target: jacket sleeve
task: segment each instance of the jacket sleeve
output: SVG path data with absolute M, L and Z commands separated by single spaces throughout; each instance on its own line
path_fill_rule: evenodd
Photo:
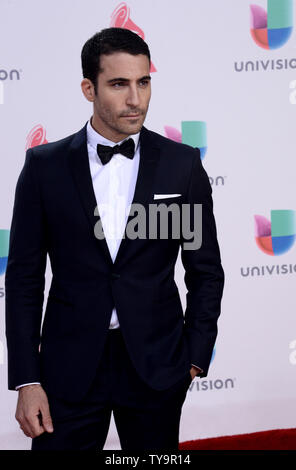
M 207 173 L 202 166 L 199 149 L 196 149 L 186 200 L 189 208 L 190 220 L 189 218 L 191 232 L 197 237 L 199 233 L 201 243 L 199 247 L 192 249 L 185 249 L 187 241 L 183 237 L 183 229 L 182 233 L 181 258 L 185 271 L 184 279 L 187 289 L 184 321 L 185 332 L 189 346 L 191 363 L 198 364 L 203 371 L 200 376 L 206 378 L 208 371 L 217 334 L 217 321 L 220 314 L 221 302 L 224 284 L 224 272 L 221 264 L 219 247 L 217 239 L 216 227 L 213 210 L 212 190 Z M 194 218 L 194 204 L 201 204 L 201 216 Z
M 44 295 L 46 260 L 47 256 L 45 223 L 40 190 L 38 185 L 37 168 L 37 162 L 32 149 L 27 149 L 24 166 L 17 180 L 10 233 L 8 259 L 5 280 L 5 303 L 6 333 L 8 353 L 8 389 L 13 391 L 18 384 L 33 382 L 40 382 L 39 347 Z

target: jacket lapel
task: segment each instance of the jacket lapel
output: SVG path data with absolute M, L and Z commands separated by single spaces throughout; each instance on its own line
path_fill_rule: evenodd
M 68 163 L 78 190 L 81 201 L 90 225 L 91 232 L 95 238 L 98 245 L 105 255 L 106 260 L 108 264 L 113 264 L 112 260 L 105 237 L 101 239 L 96 238 L 94 233 L 95 225 L 99 220 L 97 215 L 95 215 L 95 209 L 97 205 L 96 199 L 93 187 L 89 164 L 87 145 L 86 123 L 85 125 L 74 137 L 70 147 Z
M 124 232 L 114 264 L 111 257 L 105 237 L 101 239 L 96 238 L 94 231 L 95 225 L 100 220 L 100 216 L 94 214 L 97 204 L 92 182 L 89 164 L 87 145 L 86 123 L 84 127 L 76 133 L 72 141 L 68 157 L 68 161 L 70 169 L 79 193 L 82 204 L 89 222 L 91 231 L 100 249 L 104 253 L 107 263 L 113 266 L 118 266 L 123 256 L 127 251 L 129 244 L 132 241 L 125 237 L 125 232 Z M 143 126 L 140 135 L 140 156 L 139 167 L 134 196 L 132 203 L 145 204 L 151 195 L 153 190 L 153 182 L 159 156 L 159 148 L 155 145 L 150 131 Z M 131 214 L 128 215 L 126 227 L 132 217 Z

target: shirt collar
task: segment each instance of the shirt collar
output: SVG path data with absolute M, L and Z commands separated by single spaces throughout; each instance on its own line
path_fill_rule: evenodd
M 139 142 L 140 132 L 136 134 L 131 135 L 127 137 L 121 141 L 116 143 L 106 138 L 99 133 L 92 127 L 91 122 L 91 117 L 87 124 L 87 143 L 92 146 L 96 150 L 98 144 L 112 146 L 112 147 L 117 144 L 121 144 L 123 141 L 129 139 L 127 138 L 131 138 L 134 140 L 135 146 L 135 152 L 136 150 Z

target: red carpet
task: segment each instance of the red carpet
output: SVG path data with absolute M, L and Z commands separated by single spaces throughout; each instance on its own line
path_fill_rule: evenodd
M 296 450 L 296 429 L 281 429 L 279 430 L 275 430 L 245 434 L 212 438 L 182 442 L 178 445 L 180 450 Z

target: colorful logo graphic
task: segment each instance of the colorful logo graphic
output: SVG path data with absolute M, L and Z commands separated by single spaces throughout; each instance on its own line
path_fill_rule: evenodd
M 182 121 L 181 126 L 182 132 L 175 128 L 170 126 L 164 126 L 165 133 L 168 138 L 177 142 L 184 143 L 193 147 L 199 147 L 202 160 L 204 158 L 207 150 L 207 135 L 206 122 L 202 121 Z
M 0 229 L 0 275 L 4 274 L 6 270 L 8 256 L 9 246 L 9 240 L 10 230 Z
M 46 131 L 44 127 L 40 124 L 38 124 L 31 130 L 27 137 L 26 145 L 25 150 L 36 146 L 39 145 L 49 143 L 46 139 Z
M 214 347 L 212 354 L 210 363 L 212 363 L 215 357 L 216 353 L 216 348 Z
M 280 255 L 290 250 L 294 243 L 296 238 L 296 220 L 295 211 L 291 210 L 271 210 L 271 220 L 269 221 L 265 216 L 255 215 L 255 239 L 258 246 L 263 252 L 269 255 Z
M 265 49 L 276 49 L 282 47 L 289 39 L 292 33 L 293 27 L 293 0 L 268 0 L 267 11 L 259 5 L 250 5 L 251 15 L 251 34 L 256 44 Z
M 111 15 L 110 27 L 116 27 L 128 29 L 136 33 L 144 40 L 145 36 L 143 30 L 136 25 L 130 18 L 130 9 L 124 1 L 116 7 Z M 156 72 L 156 69 L 151 60 L 150 72 Z

